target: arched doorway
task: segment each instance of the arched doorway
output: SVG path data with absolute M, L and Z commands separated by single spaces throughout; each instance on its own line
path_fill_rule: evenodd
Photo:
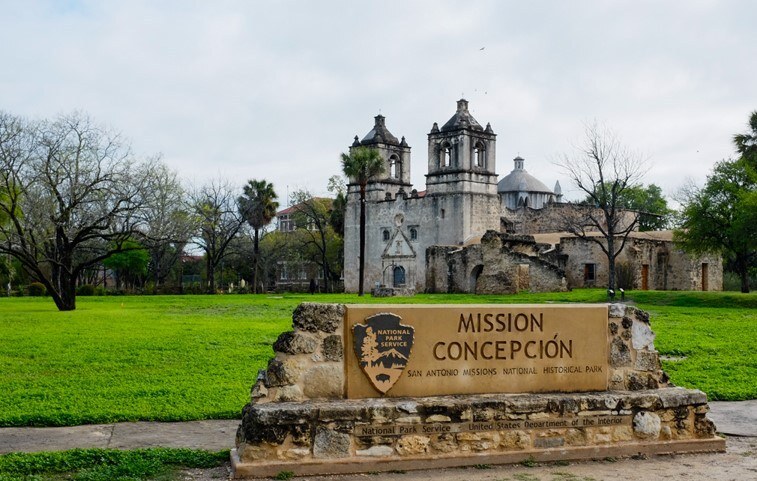
M 393 272 L 393 287 L 404 287 L 406 280 L 405 271 L 404 267 L 400 266 L 395 266 Z
M 477 281 L 483 269 L 483 265 L 477 265 L 472 270 L 470 275 L 470 279 L 469 292 L 475 294 L 476 292 Z

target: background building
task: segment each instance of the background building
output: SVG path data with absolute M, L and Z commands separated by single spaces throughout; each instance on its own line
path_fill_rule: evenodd
M 560 182 L 551 189 L 525 170 L 525 159 L 515 157 L 513 170 L 498 183 L 496 169 L 496 135 L 489 123 L 484 128 L 469 112 L 467 100 L 461 99 L 453 116 L 440 128 L 435 121 L 428 135 L 426 189 L 419 193 L 410 183 L 410 147 L 403 136 L 400 140 L 389 131 L 384 116 L 376 116 L 374 126 L 361 141 L 356 136 L 351 148 L 366 146 L 377 149 L 385 163 L 384 175 L 368 183 L 366 197 L 366 237 L 365 284 L 368 288 L 384 286 L 390 289 L 438 292 L 478 292 L 482 293 L 562 290 L 572 287 L 607 285 L 607 259 L 595 243 L 564 233 L 564 219 L 580 210 L 594 207 L 563 203 Z M 627 270 L 626 288 L 722 290 L 722 260 L 712 256 L 692 257 L 674 246 L 670 231 L 658 232 L 635 232 L 617 261 Z M 346 292 L 356 292 L 358 288 L 359 224 L 359 186 L 351 181 L 348 187 L 344 242 L 344 279 Z M 624 213 L 626 223 L 634 222 L 637 213 L 629 211 Z

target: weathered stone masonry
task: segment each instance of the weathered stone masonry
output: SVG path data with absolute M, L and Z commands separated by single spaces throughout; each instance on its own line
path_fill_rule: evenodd
M 488 230 L 520 235 L 560 235 L 552 243 L 565 259 L 553 264 L 563 271 L 568 288 L 608 286 L 606 257 L 592 240 L 577 239 L 566 232 L 568 225 L 583 222 L 592 211 L 595 218 L 602 218 L 601 210 L 583 205 L 562 203 L 562 191 L 558 181 L 553 191 L 526 171 L 522 157 L 514 158 L 515 168 L 497 183 L 496 136 L 490 124 L 483 126 L 472 116 L 466 100 L 460 99 L 455 114 L 441 128 L 435 122 L 428 134 L 426 190 L 420 192 L 410 183 L 411 149 L 403 136 L 400 140 L 388 131 L 383 115 L 376 116 L 374 126 L 363 139 L 354 138 L 351 148 L 365 147 L 377 150 L 384 163 L 385 173 L 368 182 L 366 194 L 365 286 L 367 290 L 380 289 L 380 295 L 409 295 L 415 292 L 473 292 L 504 293 L 519 290 L 546 291 L 563 289 L 545 270 L 531 271 L 541 263 L 531 258 L 517 264 L 533 266 L 519 270 L 494 268 L 495 273 L 484 275 L 482 287 L 471 276 L 472 269 L 462 275 L 457 257 L 447 255 L 475 244 Z M 695 255 L 681 251 L 673 241 L 670 231 L 656 231 L 651 233 L 634 232 L 621 257 L 633 271 L 635 289 L 722 290 L 722 260 L 717 256 Z M 351 179 L 348 190 L 344 232 L 344 282 L 346 292 L 357 292 L 359 283 L 359 186 Z M 620 213 L 620 229 L 633 224 L 638 216 L 636 212 L 625 210 Z M 451 280 L 440 274 L 442 257 L 450 257 Z M 505 248 L 502 252 L 502 265 L 513 260 Z M 596 226 L 586 225 L 586 230 L 597 233 Z
M 344 306 L 303 303 L 293 313 L 293 331 L 283 333 L 275 343 L 276 356 L 258 376 L 237 435 L 237 450 L 232 454 L 236 477 L 272 476 L 285 469 L 300 474 L 367 471 L 487 463 L 517 462 L 530 458 L 548 460 L 684 450 L 689 451 L 723 450 L 725 444 L 714 436 L 715 427 L 707 418 L 706 396 L 700 391 L 672 387 L 660 364 L 646 312 L 620 304 L 610 304 L 608 324 L 609 362 L 608 392 L 561 394 L 492 394 L 414 398 L 344 399 L 343 342 L 342 337 Z

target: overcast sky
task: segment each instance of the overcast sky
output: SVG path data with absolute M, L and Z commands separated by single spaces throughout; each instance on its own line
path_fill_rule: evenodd
M 701 184 L 716 161 L 733 156 L 732 134 L 746 130 L 748 115 L 757 108 L 757 1 L 644 1 L 356 1 L 64 1 L 0 0 L 0 109 L 37 119 L 80 109 L 125 134 L 141 155 L 159 154 L 190 183 L 224 176 L 240 186 L 251 177 L 272 181 L 284 205 L 287 190 L 302 188 L 323 194 L 329 177 L 340 172 L 339 154 L 347 150 L 356 134 L 362 138 L 373 126 L 373 116 L 380 112 L 394 136 L 405 136 L 413 151 L 412 178 L 417 190 L 424 190 L 427 156 L 426 135 L 435 121 L 442 125 L 454 114 L 456 101 L 463 95 L 480 124 L 490 122 L 497 136 L 497 170 L 501 178 L 513 169 L 512 159 L 518 154 L 526 159 L 526 169 L 552 188 L 557 179 L 569 195 L 573 188 L 552 163 L 581 140 L 585 123 L 596 120 L 614 129 L 626 145 L 645 154 L 651 164 L 645 183 L 657 183 L 669 197 L 689 178 Z

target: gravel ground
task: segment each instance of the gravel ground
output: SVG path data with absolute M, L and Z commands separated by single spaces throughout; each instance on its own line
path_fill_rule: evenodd
M 511 465 L 461 469 L 451 469 L 372 474 L 326 476 L 294 478 L 298 481 L 366 481 L 371 480 L 416 481 L 426 480 L 445 481 L 615 481 L 619 478 L 625 481 L 674 480 L 689 480 L 738 481 L 757 480 L 757 437 L 727 437 L 727 453 L 652 456 L 645 459 L 630 458 L 571 463 L 566 465 L 556 464 L 538 464 L 533 467 Z M 178 479 L 186 481 L 209 481 L 229 478 L 230 468 L 229 464 L 210 470 L 194 470 L 182 471 Z

